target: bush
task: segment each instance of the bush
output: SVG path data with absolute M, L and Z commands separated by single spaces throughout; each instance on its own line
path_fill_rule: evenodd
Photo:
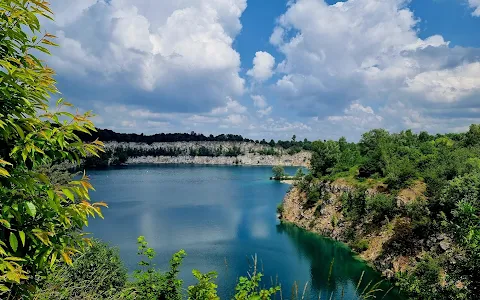
M 416 240 L 412 225 L 408 220 L 400 219 L 395 225 L 394 229 L 394 233 L 390 240 L 386 242 L 384 249 L 388 252 L 405 255 L 411 255 L 415 252 L 417 247 Z
M 409 203 L 405 206 L 405 212 L 407 216 L 411 219 L 414 232 L 419 236 L 425 236 L 425 237 L 429 235 L 431 224 L 432 226 L 432 221 L 430 217 L 430 211 L 428 207 L 428 204 L 426 200 L 422 198 L 417 198 L 417 199 Z
M 285 172 L 283 167 L 281 166 L 274 166 L 272 169 L 273 176 L 275 180 L 279 180 L 283 178 L 285 176 Z
M 369 249 L 369 244 L 368 240 L 364 239 L 362 239 L 360 240 L 354 241 L 352 245 L 351 245 L 353 249 L 354 250 L 359 253 L 363 252 Z
M 282 202 L 278 204 L 276 210 L 278 214 L 282 215 L 284 210 L 283 202 Z
M 35 293 L 35 299 L 41 300 L 58 299 L 106 299 L 119 294 L 124 288 L 127 281 L 127 272 L 125 267 L 119 256 L 118 249 L 110 247 L 107 244 L 94 240 L 91 245 L 80 255 L 75 258 L 72 265 L 61 263 L 56 264 L 54 269 L 47 278 L 42 287 Z
M 362 217 L 365 215 L 366 209 L 366 194 L 365 190 L 361 189 L 356 191 L 347 193 L 348 192 L 344 192 L 341 197 L 342 204 L 344 213 L 349 219 L 355 222 L 360 222 Z
M 379 194 L 366 198 L 366 204 L 368 212 L 372 215 L 374 222 L 380 222 L 388 218 L 392 218 L 396 214 L 397 208 L 395 196 L 391 195 Z
M 438 299 L 440 293 L 443 288 L 440 283 L 441 278 L 440 275 L 442 270 L 438 261 L 429 256 L 427 256 L 417 264 L 413 270 L 405 273 L 401 273 L 397 275 L 398 280 L 398 284 L 403 291 L 412 299 L 421 299 L 430 300 Z

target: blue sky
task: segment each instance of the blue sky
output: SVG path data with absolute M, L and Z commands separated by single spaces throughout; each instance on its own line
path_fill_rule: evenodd
M 123 132 L 153 133 L 166 132 L 238 133 L 251 138 L 284 139 L 296 134 L 300 138 L 321 139 L 345 137 L 356 141 L 364 131 L 380 127 L 395 131 L 411 128 L 415 131 L 427 130 L 433 132 L 463 131 L 472 123 L 480 123 L 480 0 L 352 0 L 340 2 L 329 0 L 193 0 L 171 1 L 143 0 L 53 0 L 52 5 L 56 15 L 56 23 L 44 22 L 47 30 L 57 35 L 60 46 L 46 61 L 57 70 L 58 86 L 64 96 L 82 110 L 93 110 L 96 114 L 96 126 Z

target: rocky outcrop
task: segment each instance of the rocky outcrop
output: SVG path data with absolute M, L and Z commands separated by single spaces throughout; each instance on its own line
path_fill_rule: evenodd
M 310 157 L 308 152 L 301 152 L 293 155 L 280 155 L 276 156 L 270 155 L 263 155 L 254 153 L 250 153 L 234 157 L 220 156 L 216 157 L 200 156 L 155 156 L 157 157 L 152 156 L 130 157 L 127 161 L 128 164 L 192 164 L 215 165 L 262 165 L 273 166 L 277 165 L 286 166 L 303 166 L 307 167 Z
M 394 235 L 394 229 L 410 222 L 409 220 L 403 217 L 397 217 L 391 220 L 386 220 L 380 224 L 373 225 L 371 220 L 361 220 L 354 227 L 351 222 L 342 215 L 342 208 L 341 195 L 345 192 L 352 192 L 356 189 L 340 179 L 332 183 L 321 182 L 319 188 L 330 194 L 330 197 L 323 197 L 312 207 L 308 207 L 306 194 L 297 186 L 293 186 L 284 198 L 283 203 L 283 209 L 280 219 L 315 233 L 346 243 L 355 248 L 357 242 L 362 241 L 368 244 L 367 249 L 356 249 L 360 257 L 372 265 L 386 277 L 391 278 L 396 273 L 407 269 L 415 265 L 418 260 L 427 252 L 446 253 L 452 248 L 452 238 L 442 233 L 425 240 L 413 241 L 417 249 L 408 255 L 401 255 L 397 253 L 390 253 L 388 245 Z M 367 194 L 372 195 L 383 191 L 384 185 L 366 190 Z M 404 204 L 405 192 L 396 200 L 400 204 Z
M 308 168 L 311 156 L 311 152 L 303 151 L 293 154 L 289 154 L 289 151 L 280 147 L 274 147 L 248 142 L 206 142 L 171 142 L 147 144 L 143 143 L 127 143 L 109 142 L 105 144 L 105 148 L 114 152 L 119 149 L 126 150 L 136 150 L 133 152 L 146 153 L 155 152 L 155 150 L 174 150 L 178 154 L 174 156 L 153 156 L 149 155 L 135 156 L 128 157 L 126 164 L 193 164 L 216 165 L 265 165 L 272 166 L 276 165 L 289 166 L 304 166 Z M 213 156 L 191 156 L 190 153 L 200 149 L 201 149 L 221 154 Z M 234 156 L 225 154 L 234 150 L 239 154 Z M 266 155 L 265 153 L 273 154 L 275 155 Z

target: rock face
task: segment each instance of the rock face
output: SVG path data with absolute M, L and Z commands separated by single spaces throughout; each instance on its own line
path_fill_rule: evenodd
M 284 198 L 281 220 L 294 224 L 309 231 L 347 243 L 354 247 L 356 241 L 364 241 L 368 243 L 368 248 L 360 250 L 359 257 L 370 263 L 387 278 L 392 278 L 398 272 L 404 271 L 414 266 L 427 252 L 440 253 L 452 252 L 453 246 L 453 239 L 446 234 L 439 233 L 425 240 L 412 241 L 419 247 L 407 255 L 389 251 L 388 244 L 394 236 L 394 229 L 410 222 L 409 218 L 401 217 L 396 217 L 391 220 L 386 220 L 372 228 L 372 220 L 366 219 L 358 220 L 358 225 L 353 226 L 342 214 L 342 206 L 341 195 L 345 192 L 350 193 L 356 190 L 340 179 L 332 183 L 320 182 L 318 188 L 324 193 L 330 193 L 330 197 L 323 197 L 312 207 L 308 207 L 306 194 L 297 186 L 293 186 Z M 366 190 L 367 195 L 373 195 L 383 191 L 383 185 Z M 404 201 L 398 201 L 399 206 L 403 205 Z
M 197 156 L 160 156 L 152 157 L 154 156 L 132 157 L 127 160 L 127 164 L 192 164 L 215 165 L 264 165 L 273 166 L 277 165 L 286 166 L 308 166 L 309 159 L 307 153 L 300 153 L 292 155 L 282 155 L 278 156 L 254 154 L 249 154 L 232 157 L 221 156 L 217 157 Z
M 289 166 L 304 166 L 308 168 L 311 156 L 311 153 L 307 151 L 302 151 L 298 153 L 290 155 L 286 150 L 280 147 L 272 148 L 267 145 L 263 145 L 246 142 L 179 142 L 146 144 L 140 143 L 124 143 L 110 142 L 105 144 L 106 149 L 114 150 L 120 148 L 126 149 L 145 150 L 145 151 L 157 149 L 178 149 L 182 154 L 175 156 L 150 156 L 128 157 L 127 164 L 193 164 L 216 165 L 267 165 L 272 166 L 276 165 Z M 211 151 L 228 151 L 232 149 L 238 149 L 242 154 L 235 156 L 191 156 L 187 154 L 192 150 L 197 150 L 203 147 Z M 265 155 L 260 153 L 268 149 L 275 152 L 276 155 Z

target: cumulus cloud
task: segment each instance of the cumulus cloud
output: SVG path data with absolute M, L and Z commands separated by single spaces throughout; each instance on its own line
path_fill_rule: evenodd
M 326 119 L 334 123 L 340 123 L 340 124 L 358 128 L 360 127 L 363 130 L 368 130 L 373 128 L 377 128 L 382 126 L 383 117 L 379 115 L 375 114 L 372 108 L 368 106 L 364 106 L 357 102 L 353 102 L 344 112 L 344 115 L 336 116 L 330 116 Z
M 257 81 L 262 82 L 267 80 L 272 77 L 273 73 L 273 69 L 275 65 L 275 59 L 270 53 L 262 51 L 256 52 L 253 61 L 253 68 L 247 71 L 247 75 L 251 76 Z
M 60 87 L 69 98 L 84 100 L 85 95 L 105 101 L 146 106 L 155 111 L 188 112 L 206 112 L 221 105 L 226 97 L 240 97 L 244 91 L 244 80 L 239 76 L 240 64 L 240 56 L 232 47 L 233 40 L 241 29 L 240 17 L 246 7 L 246 0 L 190 0 L 180 1 L 118 0 L 87 0 L 83 1 L 63 0 L 54 2 L 53 8 L 56 13 L 57 23 L 46 23 L 47 29 L 59 36 L 58 42 L 61 46 L 47 62 L 58 71 Z
M 431 71 L 420 73 L 413 78 L 406 81 L 407 85 L 406 90 L 415 93 L 419 93 L 425 96 L 428 101 L 437 102 L 455 102 L 460 101 L 471 95 L 480 94 L 480 63 L 478 62 L 459 66 L 455 68 L 436 71 Z
M 480 0 L 468 0 L 468 2 L 471 8 L 475 9 L 474 10 L 472 13 L 473 16 L 480 16 Z
M 254 107 L 258 108 L 257 113 L 257 115 L 261 118 L 270 115 L 273 109 L 273 107 L 272 106 L 268 106 L 268 103 L 266 99 L 263 95 L 251 95 L 251 99 L 252 99 L 254 103 Z
M 436 35 L 421 39 L 415 27 L 418 21 L 408 7 L 408 0 L 351 0 L 330 5 L 319 0 L 298 0 L 290 5 L 285 13 L 279 19 L 269 41 L 286 57 L 278 65 L 276 70 L 280 75 L 272 87 L 275 96 L 301 117 L 314 117 L 312 125 L 325 132 L 327 123 L 341 123 L 352 128 L 369 123 L 375 125 L 401 129 L 412 124 L 407 119 L 387 118 L 383 115 L 392 104 L 399 102 L 415 109 L 422 120 L 431 120 L 449 112 L 453 104 L 458 109 L 472 109 L 478 105 L 471 98 L 480 96 L 478 77 L 480 50 L 476 48 L 451 47 L 442 36 Z M 445 103 L 434 111 L 429 103 Z M 465 118 L 464 122 L 471 121 Z
M 254 106 L 258 108 L 264 108 L 268 105 L 266 100 L 264 96 L 260 95 L 251 95 L 251 98 L 254 102 Z

